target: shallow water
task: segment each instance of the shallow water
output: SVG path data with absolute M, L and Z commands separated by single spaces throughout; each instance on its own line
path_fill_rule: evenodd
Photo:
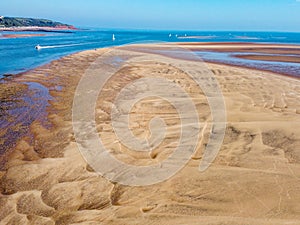
M 1 102 L 1 109 L 4 110 L 0 115 L 1 118 L 0 123 L 0 130 L 5 132 L 1 134 L 0 152 L 0 156 L 6 153 L 7 150 L 14 146 L 19 139 L 28 132 L 30 126 L 34 121 L 39 120 L 47 128 L 47 106 L 49 106 L 49 102 L 52 98 L 47 88 L 39 83 L 31 82 L 27 82 L 23 83 L 29 87 L 8 99 L 3 99 L 3 102 Z
M 271 71 L 276 73 L 285 74 L 291 75 L 296 77 L 300 77 L 300 63 L 284 62 L 270 61 L 266 61 L 249 59 L 239 58 L 235 57 L 232 53 L 217 52 L 201 51 L 195 52 L 198 56 L 206 61 L 217 62 L 233 65 L 245 67 Z M 247 55 L 254 54 L 252 53 L 237 53 L 240 55 L 244 54 Z M 255 55 L 267 55 L 265 54 L 255 53 Z

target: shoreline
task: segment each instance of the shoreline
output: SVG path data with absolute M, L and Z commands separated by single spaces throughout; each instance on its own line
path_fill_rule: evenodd
M 292 62 L 297 64 L 299 60 L 298 55 L 300 56 L 300 45 L 288 44 L 267 44 L 261 43 L 235 42 L 179 42 L 169 43 L 170 44 L 175 44 L 183 47 L 189 50 L 194 51 L 210 51 L 218 53 L 224 53 L 233 54 L 229 57 L 236 58 L 245 59 L 254 60 L 258 59 L 262 62 L 282 62 L 278 60 L 284 58 L 286 54 L 289 58 L 289 59 L 286 63 Z M 250 69 L 259 70 L 276 73 L 280 74 L 284 76 L 294 77 L 299 79 L 298 73 L 290 72 L 287 68 L 286 72 L 281 72 L 276 70 L 259 68 L 252 66 L 243 65 L 239 65 L 233 62 L 223 62 L 219 60 L 215 60 L 211 59 L 207 60 L 204 59 L 205 62 L 231 66 Z M 14 75 L 25 73 L 29 70 L 39 67 L 40 66 L 36 66 L 29 69 L 22 70 L 21 72 L 4 73 L 0 79 L 7 77 L 16 76 Z M 271 60 L 269 55 L 257 55 L 259 54 L 274 54 L 277 60 Z M 249 53 L 253 54 L 258 53 L 258 54 L 254 56 L 250 55 L 251 56 L 238 55 L 241 53 Z M 59 57 L 58 59 L 65 56 L 75 54 L 82 51 L 81 49 L 79 51 Z M 53 59 L 40 65 L 41 66 L 47 64 L 56 59 Z M 31 36 L 35 36 L 35 34 L 28 34 Z M 294 54 L 293 56 L 289 56 L 290 54 Z M 41 36 L 38 33 L 37 36 Z M 88 51 L 90 50 L 82 50 L 84 51 Z M 19 36 L 17 33 L 16 36 Z M 20 35 L 21 37 L 24 35 Z M 144 44 L 140 44 L 141 46 Z M 18 37 L 11 37 L 16 38 Z
M 13 78 L 17 76 L 21 76 L 25 74 L 40 68 L 48 65 L 55 61 L 57 61 L 65 57 L 68 57 L 82 52 L 82 53 L 95 50 L 97 51 L 109 49 L 109 47 L 105 47 L 101 48 L 87 50 L 83 50 L 79 51 L 59 57 L 56 59 L 51 60 L 40 65 L 29 69 L 25 69 L 24 71 L 10 74 L 3 74 L 3 76 L 0 80 L 5 79 L 9 79 Z M 276 74 L 281 76 L 285 76 L 296 79 L 300 79 L 300 73 L 299 76 L 295 76 L 288 73 L 281 73 L 270 70 L 259 69 L 252 66 L 248 66 L 238 65 L 231 63 L 222 62 L 211 60 L 206 61 L 202 59 L 204 62 L 212 64 L 230 66 L 242 69 L 248 69 L 256 71 L 262 71 L 271 73 Z M 200 44 L 207 45 L 214 44 L 218 45 L 220 44 L 224 45 L 229 44 L 233 44 L 224 42 L 220 43 L 212 43 L 208 42 L 206 43 L 202 43 Z M 243 58 L 245 56 L 241 55 L 238 55 L 238 51 L 237 54 L 232 56 L 240 58 L 239 57 Z M 263 58 L 260 60 L 265 61 L 263 60 L 268 61 L 270 60 L 266 59 Z M 291 47 L 295 45 L 293 45 L 286 45 Z M 247 54 L 244 58 L 248 58 Z M 191 42 L 189 43 L 193 44 L 195 43 Z M 142 46 L 145 44 L 139 44 Z M 245 44 L 243 43 L 237 43 L 240 44 Z M 219 48 L 218 50 L 214 51 L 218 52 Z M 257 55 L 253 56 L 256 57 L 256 56 Z M 169 43 L 172 44 L 174 43 Z M 285 61 L 288 62 L 290 61 Z
M 22 32 L 31 31 L 36 32 L 34 31 L 45 32 L 69 32 L 73 31 L 78 30 L 78 28 L 72 27 L 63 26 L 59 27 L 43 27 L 33 26 L 29 26 L 27 27 L 14 27 L 0 28 L 0 31 L 13 32 Z
M 248 66 L 245 62 L 242 66 L 239 62 L 230 61 L 230 58 L 236 58 L 239 53 L 251 52 L 252 54 L 259 53 L 264 54 L 269 53 L 280 54 L 280 58 L 284 58 L 286 53 L 287 56 L 294 52 L 296 47 L 297 54 L 300 56 L 300 45 L 282 45 L 278 44 L 274 45 L 272 44 L 242 43 L 231 43 L 224 42 L 216 43 L 210 42 L 200 43 L 189 42 L 185 43 L 175 43 L 175 46 L 177 45 L 182 46 L 188 50 L 192 52 L 199 51 L 200 55 L 202 51 L 206 51 L 218 53 L 228 53 L 228 60 L 206 59 L 205 57 L 199 56 L 201 60 L 207 63 L 211 63 L 215 64 L 231 66 L 238 68 L 242 68 L 251 69 L 259 71 L 263 71 L 282 75 L 298 79 L 300 79 L 300 73 L 295 71 L 290 68 L 286 68 L 286 70 L 280 71 L 272 68 L 266 69 L 260 66 L 256 66 L 255 64 L 251 64 L 252 59 L 249 59 Z M 281 63 L 280 61 L 276 60 L 271 61 L 269 56 L 260 55 L 260 62 L 266 62 Z M 290 61 L 297 63 L 298 59 L 298 55 L 289 56 Z M 168 53 L 160 53 L 163 55 L 181 59 L 181 56 L 174 55 L 172 56 L 168 55 Z M 143 51 L 143 44 L 137 45 L 136 51 Z M 162 48 L 164 45 L 164 43 L 159 44 Z M 256 49 L 261 49 L 264 50 L 260 52 Z M 259 48 L 251 48 L 255 46 L 259 46 Z M 174 43 L 170 43 L 168 44 L 173 45 Z M 154 43 L 154 49 L 156 46 Z M 236 48 L 232 48 L 233 45 Z M 266 52 L 265 48 L 268 49 Z M 287 62 L 281 62 L 284 63 L 289 63 Z M 285 47 L 286 49 L 282 48 Z
M 227 109 L 228 125 L 223 147 L 210 169 L 202 173 L 197 170 L 204 147 L 207 143 L 208 128 L 203 131 L 203 136 L 193 158 L 182 171 L 164 183 L 143 187 L 130 187 L 110 182 L 93 171 L 78 152 L 72 126 L 72 102 L 77 85 L 85 70 L 109 48 L 77 52 L 60 58 L 44 65 L 8 79 L 15 82 L 17 88 L 19 84 L 30 83 L 38 83 L 47 89 L 53 98 L 44 100 L 49 104 L 46 109 L 46 125 L 37 119 L 30 123 L 27 135 L 22 137 L 7 158 L 7 162 L 0 172 L 0 219 L 4 223 L 33 223 L 66 224 L 87 222 L 109 224 L 130 224 L 134 221 L 140 224 L 157 223 L 180 224 L 199 221 L 203 224 L 210 224 L 217 220 L 221 223 L 233 221 L 237 224 L 266 224 L 299 223 L 300 217 L 297 213 L 299 198 L 297 186 L 300 182 L 295 174 L 300 174 L 300 156 L 297 151 L 299 145 L 300 105 L 298 100 L 300 80 L 273 73 L 211 63 L 207 64 L 216 77 L 222 89 Z M 138 78 L 151 74 L 162 76 L 161 71 L 165 72 L 167 77 L 188 90 L 196 101 L 203 121 L 209 123 L 209 108 L 205 97 L 195 86 L 188 84 L 185 73 L 169 66 L 153 62 L 128 66 L 110 79 L 97 103 L 97 108 L 95 116 L 99 131 L 106 145 L 111 147 L 113 154 L 131 162 L 145 160 L 138 154 L 132 154 L 126 158 L 115 142 L 109 126 L 109 107 L 113 98 L 121 88 Z M 145 103 L 145 108 L 141 107 L 141 114 L 147 122 L 150 110 L 160 115 L 162 109 L 167 110 L 167 105 L 160 102 L 158 109 L 154 110 Z M 173 112 L 171 108 L 167 113 L 163 111 L 175 128 L 178 121 L 173 118 Z M 158 151 L 156 160 L 164 159 L 166 153 Z M 278 195 L 279 190 L 290 195 Z M 282 206 L 277 209 L 279 198 Z M 26 97 L 27 93 L 20 89 L 22 94 Z M 140 127 L 146 131 L 143 122 Z M 171 141 L 176 136 L 170 136 Z M 17 130 L 23 126 L 16 126 Z

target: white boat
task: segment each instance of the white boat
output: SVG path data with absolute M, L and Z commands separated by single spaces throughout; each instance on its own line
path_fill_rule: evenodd
M 39 44 L 35 46 L 35 48 L 36 50 L 40 50 L 41 48 L 41 46 Z
M 116 39 L 114 33 L 112 36 L 112 41 L 116 41 L 114 40 Z
M 172 36 L 172 34 L 169 34 L 169 38 L 173 37 Z

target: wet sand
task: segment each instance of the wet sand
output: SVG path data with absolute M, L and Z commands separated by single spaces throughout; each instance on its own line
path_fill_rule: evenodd
M 77 84 L 87 68 L 108 49 L 102 49 L 82 52 L 68 56 L 14 78 L 7 84 L 5 93 L 1 93 L 1 101 L 11 99 L 15 94 L 21 97 L 27 94 L 28 87 L 25 83 L 38 83 L 49 90 L 50 100 L 47 92 L 43 92 L 40 97 L 49 104 L 46 108 L 47 115 L 36 115 L 28 127 L 28 132 L 21 135 L 16 145 L 12 147 L 0 174 L 0 221 L 4 224 L 172 224 L 279 224 L 300 224 L 299 193 L 300 189 L 300 100 L 300 80 L 267 72 L 214 64 L 207 64 L 220 84 L 225 99 L 228 121 L 225 139 L 219 154 L 211 167 L 201 174 L 197 169 L 208 140 L 209 125 L 203 132 L 201 140 L 193 157 L 184 169 L 167 181 L 159 184 L 143 187 L 132 187 L 110 182 L 93 171 L 82 157 L 78 150 L 72 128 L 72 103 Z M 172 140 L 178 138 L 178 118 L 174 116 L 174 109 L 166 102 L 153 99 L 140 103 L 133 111 L 133 131 L 137 136 L 148 132 L 147 122 L 150 110 L 154 115 L 164 115 L 172 131 L 168 137 L 168 142 L 150 158 L 129 151 L 115 142 L 115 136 L 110 126 L 110 108 L 113 97 L 117 95 L 120 89 L 134 80 L 150 74 L 154 76 L 163 76 L 187 89 L 195 100 L 203 122 L 209 124 L 210 112 L 206 98 L 196 85 L 192 85 L 184 72 L 165 64 L 155 62 L 126 66 L 110 79 L 97 102 L 96 117 L 98 131 L 106 146 L 112 149 L 112 154 L 128 163 L 147 164 L 148 160 L 159 161 L 164 160 L 174 148 Z M 159 107 L 152 106 L 159 103 Z
M 295 58 L 295 63 L 299 59 L 300 53 L 300 46 L 298 45 L 275 44 L 268 44 L 246 43 L 229 43 L 223 42 L 217 43 L 219 42 L 213 43 L 202 43 L 196 42 L 194 43 L 177 43 L 177 44 L 193 51 L 213 51 L 217 52 L 240 53 L 250 53 L 271 54 L 281 56 L 287 56 L 291 58 Z M 265 60 L 262 56 L 259 60 Z
M 276 51 L 280 49 L 284 50 L 285 49 L 290 49 L 288 50 L 295 49 L 300 49 L 300 46 L 291 44 L 292 45 L 284 44 L 257 43 L 245 42 L 185 42 L 181 43 L 175 43 L 181 46 L 185 46 L 186 48 L 203 49 L 217 49 L 218 51 L 222 49 L 246 49 L 251 51 L 251 49 L 268 49 Z
M 179 43 L 177 44 L 194 51 L 205 51 L 226 52 L 231 53 L 235 57 L 254 60 L 271 61 L 300 63 L 300 45 L 272 44 L 268 44 L 246 43 Z M 251 53 L 251 55 L 244 54 L 242 55 L 236 53 Z
M 240 66 L 248 68 L 253 68 L 270 72 L 281 73 L 279 74 L 295 77 L 299 76 L 298 68 L 296 65 L 299 65 L 300 59 L 300 45 L 275 44 L 243 43 L 222 43 L 224 42 L 216 43 L 202 43 L 197 42 L 193 43 L 179 43 L 177 44 L 194 52 L 210 52 L 223 53 L 228 54 L 227 59 L 220 60 L 208 59 L 210 60 L 203 59 L 209 62 L 223 64 L 225 65 Z M 275 64 L 280 62 L 291 63 L 295 63 L 296 66 L 285 66 L 281 63 L 279 67 Z M 250 61 L 241 63 L 237 61 L 229 59 L 230 57 L 235 58 L 245 59 Z M 263 64 L 269 62 L 269 63 L 273 62 L 273 66 L 269 64 Z M 257 65 L 252 64 L 251 61 L 255 62 Z M 258 65 L 257 62 L 261 62 Z
M 242 58 L 246 59 L 255 60 L 270 61 L 285 62 L 300 63 L 300 55 L 291 56 L 277 55 L 242 55 L 234 54 L 233 56 L 238 58 Z
M 45 34 L 5 34 L 1 36 L 0 37 L 1 38 L 17 38 L 30 37 L 34 37 L 45 36 Z

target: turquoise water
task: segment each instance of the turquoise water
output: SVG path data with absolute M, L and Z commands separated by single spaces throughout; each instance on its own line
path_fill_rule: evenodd
M 184 31 L 138 31 L 116 30 L 107 30 L 94 29 L 90 30 L 85 30 L 75 31 L 71 33 L 44 33 L 47 35 L 41 37 L 19 38 L 10 39 L 0 38 L 0 79 L 5 74 L 14 74 L 28 70 L 68 54 L 84 50 L 127 44 L 137 42 L 151 42 L 155 41 L 172 42 L 188 42 L 192 41 L 199 42 L 250 42 L 275 43 L 300 44 L 300 33 L 259 32 L 206 32 Z M 44 46 L 48 46 L 51 48 L 45 48 L 38 51 L 34 48 L 38 44 Z M 202 54 L 203 59 L 206 57 L 211 58 L 212 54 Z M 187 37 L 194 36 L 200 36 L 202 37 L 185 39 L 185 34 Z M 112 34 L 115 34 L 116 40 L 112 42 Z M 8 33 L 2 32 L 0 35 Z M 171 38 L 168 34 L 172 34 Z

